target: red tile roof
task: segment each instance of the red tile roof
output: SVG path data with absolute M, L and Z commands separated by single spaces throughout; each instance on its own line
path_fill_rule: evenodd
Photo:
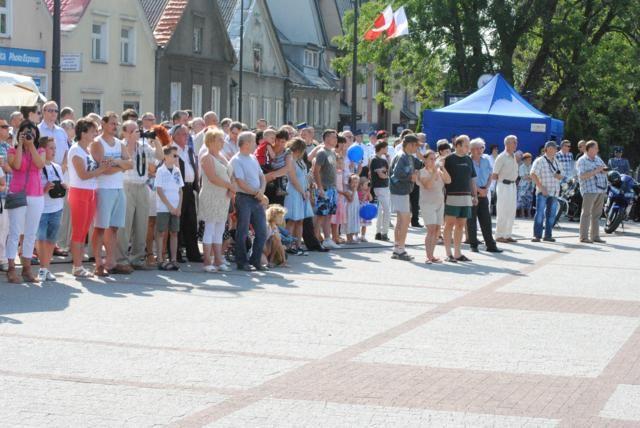
M 79 22 L 88 6 L 91 0 L 61 0 L 61 29 L 67 31 L 72 30 Z M 54 0 L 45 0 L 47 6 L 51 14 L 53 14 Z
M 165 47 L 171 39 L 182 16 L 188 4 L 188 0 L 169 0 L 153 32 L 155 38 L 157 43 L 160 47 Z

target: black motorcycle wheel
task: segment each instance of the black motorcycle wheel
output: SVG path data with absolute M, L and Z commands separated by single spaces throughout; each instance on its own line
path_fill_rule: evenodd
M 606 222 L 605 229 L 605 233 L 610 234 L 614 232 L 622 222 L 624 216 L 624 212 L 620 210 L 613 211 L 615 212 L 610 212 Z

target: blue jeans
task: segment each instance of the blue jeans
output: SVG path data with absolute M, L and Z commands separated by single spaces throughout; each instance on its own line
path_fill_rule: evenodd
M 261 258 L 267 235 L 267 228 L 265 210 L 258 200 L 250 195 L 241 193 L 237 193 L 236 198 L 237 224 L 235 240 L 236 265 L 240 268 L 245 266 L 247 262 L 247 255 L 246 240 L 249 229 L 249 223 L 253 227 L 255 238 L 252 245 L 250 264 L 256 267 L 260 266 Z
M 541 193 L 538 193 L 536 197 L 536 212 L 534 220 L 534 236 L 537 238 L 542 238 L 543 224 L 544 223 L 545 238 L 551 238 L 553 226 L 558 207 L 557 197 L 553 196 L 545 196 Z

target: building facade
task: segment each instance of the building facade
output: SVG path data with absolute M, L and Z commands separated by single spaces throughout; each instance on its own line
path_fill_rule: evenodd
M 155 85 L 156 97 L 155 110 L 161 119 L 169 119 L 173 111 L 180 109 L 192 109 L 194 116 L 200 116 L 208 110 L 216 111 L 221 117 L 230 114 L 231 71 L 235 61 L 235 56 L 216 0 L 140 0 L 153 33 L 157 47 L 155 70 Z
M 218 0 L 235 54 L 240 58 L 240 18 L 244 16 L 243 62 L 242 91 L 242 115 L 238 110 L 239 85 L 240 79 L 239 73 L 240 61 L 233 67 L 233 85 L 231 101 L 231 109 L 233 116 L 245 122 L 251 127 L 255 126 L 258 119 L 266 119 L 268 123 L 277 126 L 285 122 L 285 112 L 284 108 L 286 96 L 285 89 L 289 72 L 284 54 L 278 38 L 270 12 L 265 0 L 246 0 L 244 13 L 240 10 L 241 2 L 237 0 Z
M 154 90 L 153 75 L 155 56 L 155 43 L 139 2 L 128 0 L 112 0 L 108 1 L 88 0 L 69 0 L 62 3 L 61 31 L 61 104 L 75 109 L 77 115 L 85 115 L 92 112 L 102 114 L 109 110 L 119 112 L 127 108 L 134 108 L 138 111 L 152 110 L 154 106 Z M 53 0 L 47 0 L 49 11 L 53 11 Z
M 306 122 L 317 129 L 338 127 L 340 83 L 338 77 L 331 71 L 327 53 L 329 42 L 323 28 L 317 2 L 313 0 L 267 0 L 267 4 L 273 18 L 290 74 L 285 86 L 285 117 L 291 123 Z
M 41 0 L 0 0 L 0 69 L 7 72 L 30 76 L 39 88 L 44 97 L 50 97 L 51 65 L 51 57 L 52 45 L 50 35 L 53 29 L 53 24 L 45 2 Z

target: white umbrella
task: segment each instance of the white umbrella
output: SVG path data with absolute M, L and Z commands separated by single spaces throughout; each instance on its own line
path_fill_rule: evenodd
M 32 78 L 28 76 L 21 75 L 0 71 L 0 106 L 34 106 L 39 100 L 46 101 L 46 99 L 40 92 Z

